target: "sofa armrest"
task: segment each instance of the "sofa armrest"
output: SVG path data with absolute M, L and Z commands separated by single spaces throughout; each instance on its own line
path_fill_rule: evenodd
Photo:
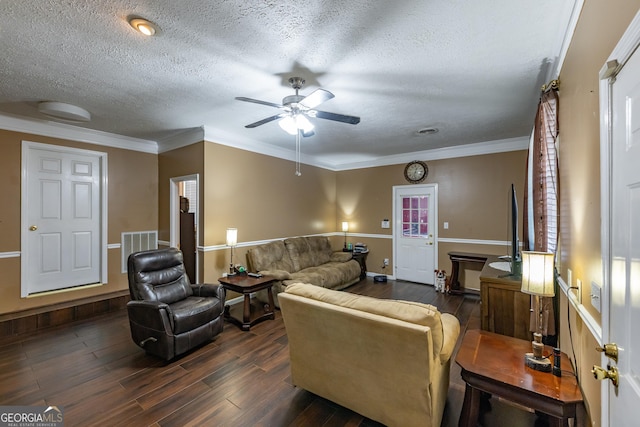
M 350 252 L 336 251 L 331 254 L 330 262 L 346 262 L 352 259 L 353 257 L 352 253 Z
M 215 297 L 221 300 L 224 305 L 226 294 L 226 292 L 223 286 L 218 284 L 192 284 L 191 287 L 193 291 L 194 295 L 202 297 Z
M 282 280 L 287 280 L 291 279 L 291 273 L 285 270 L 262 270 L 258 272 L 265 276 L 269 276 L 273 277 L 277 280 L 284 281 Z
M 439 356 L 442 364 L 448 361 L 452 355 L 460 332 L 460 325 L 458 319 L 454 316 L 444 312 L 441 317 L 443 332 L 443 345 Z

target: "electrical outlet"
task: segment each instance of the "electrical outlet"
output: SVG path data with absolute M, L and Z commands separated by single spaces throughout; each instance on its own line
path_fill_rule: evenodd
M 386 257 L 383 261 L 383 265 L 386 266 L 390 265 L 389 264 L 389 259 L 387 258 Z
M 600 314 L 601 310 L 601 286 L 594 282 L 591 282 L 591 287 L 590 298 L 591 304 Z
M 580 279 L 576 279 L 576 285 L 577 289 L 576 292 L 577 299 L 579 304 L 582 304 L 582 280 Z

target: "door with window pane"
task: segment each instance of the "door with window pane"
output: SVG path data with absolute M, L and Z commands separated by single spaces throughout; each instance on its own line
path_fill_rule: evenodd
M 394 221 L 395 275 L 397 279 L 427 284 L 433 284 L 437 252 L 437 185 L 415 185 L 394 187 Z

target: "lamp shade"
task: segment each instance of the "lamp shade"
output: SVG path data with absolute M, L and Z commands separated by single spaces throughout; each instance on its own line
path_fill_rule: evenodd
M 237 228 L 229 228 L 227 229 L 226 238 L 226 244 L 229 246 L 236 246 L 237 244 Z
M 545 297 L 552 297 L 555 295 L 554 284 L 554 254 L 541 252 L 522 251 L 522 285 L 521 290 L 523 293 Z
M 347 232 L 349 229 L 349 223 L 347 221 L 343 221 L 342 224 L 342 230 L 343 232 Z

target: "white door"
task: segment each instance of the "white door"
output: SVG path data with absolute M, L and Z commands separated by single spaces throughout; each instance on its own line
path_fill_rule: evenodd
M 640 91 L 640 52 L 635 52 L 617 75 L 611 87 L 612 110 L 611 187 L 611 282 L 609 317 L 609 336 L 607 341 L 616 343 L 620 351 L 617 367 L 620 377 L 618 391 L 608 380 L 609 414 L 608 426 L 626 426 L 637 425 L 640 415 L 640 336 L 636 329 L 640 323 L 640 166 Z M 606 360 L 615 366 L 613 361 Z
M 100 156 L 82 150 L 42 148 L 41 144 L 32 144 L 24 149 L 23 201 L 22 291 L 23 296 L 35 293 L 100 282 L 101 264 L 100 247 L 101 185 Z
M 404 280 L 426 284 L 434 284 L 434 272 L 437 261 L 437 185 L 421 185 L 399 186 L 393 188 L 394 194 L 394 263 L 396 279 Z

